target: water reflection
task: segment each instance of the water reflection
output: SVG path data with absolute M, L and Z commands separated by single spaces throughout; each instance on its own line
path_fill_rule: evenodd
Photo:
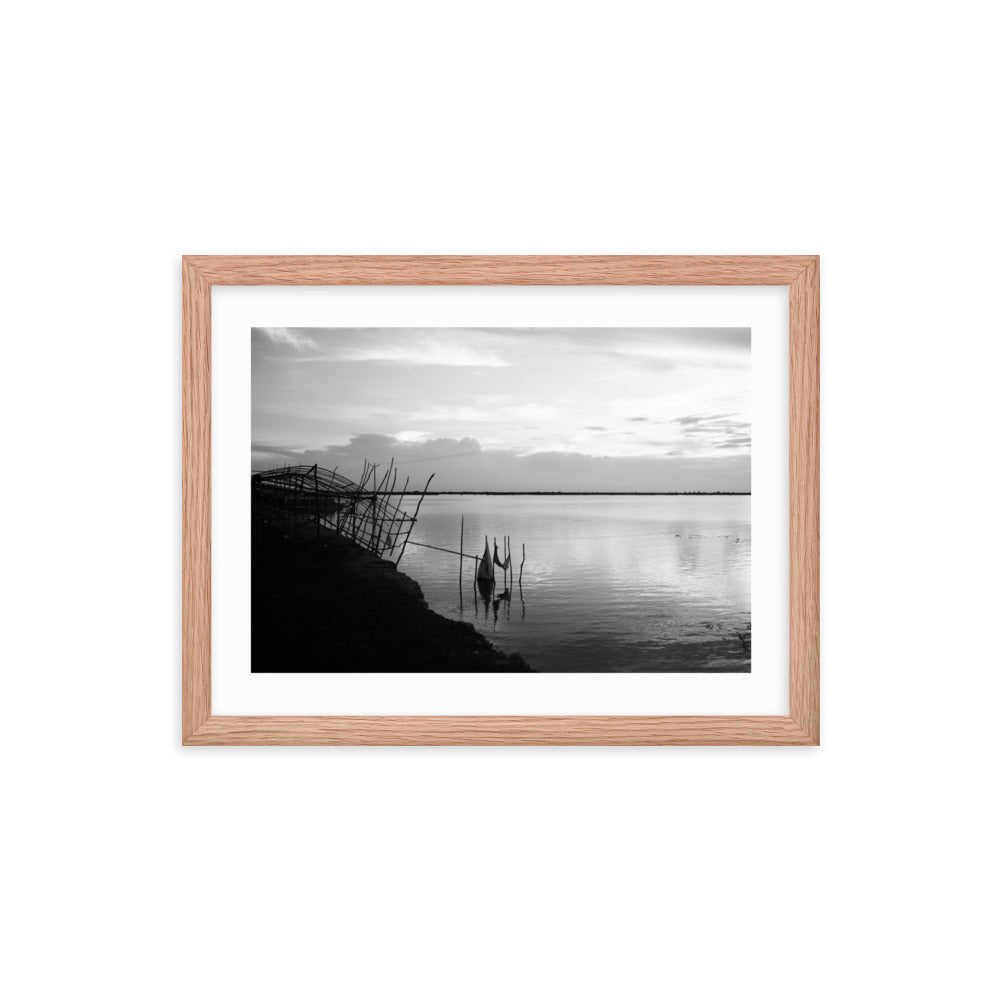
M 476 579 L 473 587 L 474 593 L 474 617 L 478 621 L 480 605 L 483 609 L 483 621 L 491 620 L 495 627 L 502 620 L 509 622 L 511 615 L 511 606 L 514 600 L 512 589 L 508 587 L 501 591 L 497 589 L 495 581 Z M 525 620 L 525 607 L 523 597 L 523 589 L 519 586 L 518 591 L 521 611 L 520 620 Z M 460 611 L 464 611 L 464 605 L 460 601 Z
M 521 653 L 533 668 L 543 670 L 746 670 L 750 659 L 750 497 L 520 497 L 466 496 L 426 498 L 413 539 L 457 551 L 460 519 L 465 516 L 465 540 L 508 533 L 519 561 L 481 589 L 475 579 L 474 560 L 465 562 L 464 594 L 458 586 L 458 558 L 426 549 L 408 548 L 400 568 L 419 582 L 431 607 L 445 616 L 470 622 L 501 650 Z M 534 605 L 531 619 L 526 616 L 526 598 Z M 514 578 L 524 558 L 521 581 Z

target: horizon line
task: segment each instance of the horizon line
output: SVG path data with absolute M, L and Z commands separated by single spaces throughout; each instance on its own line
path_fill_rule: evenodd
M 415 496 L 466 495 L 498 495 L 525 496 L 530 495 L 613 496 L 751 496 L 751 491 L 600 491 L 536 490 L 494 491 L 486 490 L 465 490 L 433 491 L 407 490 L 405 491 L 387 491 L 387 495 Z

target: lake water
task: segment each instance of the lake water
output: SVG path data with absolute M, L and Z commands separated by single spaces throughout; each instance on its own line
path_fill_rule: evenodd
M 541 672 L 598 671 L 748 671 L 750 667 L 750 573 L 751 543 L 750 496 L 474 496 L 427 496 L 410 540 L 458 551 L 461 519 L 464 514 L 466 554 L 482 555 L 485 537 L 497 538 L 502 556 L 504 534 L 511 536 L 513 581 L 508 573 L 509 600 L 497 600 L 504 590 L 503 572 L 498 566 L 494 599 L 485 602 L 475 589 L 476 561 L 464 560 L 462 595 L 459 590 L 458 556 L 409 545 L 398 568 L 419 582 L 431 608 L 447 617 L 471 623 L 502 651 L 520 653 L 532 668 Z M 520 589 L 517 582 L 523 543 L 526 552 Z

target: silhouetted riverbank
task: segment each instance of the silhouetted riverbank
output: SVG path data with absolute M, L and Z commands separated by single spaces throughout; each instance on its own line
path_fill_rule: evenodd
M 469 624 L 447 619 L 429 609 L 418 584 L 385 560 L 379 559 L 352 542 L 325 530 L 317 542 L 312 528 L 308 540 L 294 542 L 275 529 L 255 532 L 253 540 L 252 589 L 252 672 L 527 672 L 531 670 L 520 656 L 500 653 Z

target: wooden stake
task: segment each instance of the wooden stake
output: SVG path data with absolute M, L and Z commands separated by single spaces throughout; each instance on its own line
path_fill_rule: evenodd
M 316 540 L 318 545 L 320 537 L 320 508 L 319 491 L 318 464 L 314 464 L 312 470 L 314 477 L 315 514 L 316 518 Z
M 412 528 L 416 521 L 420 508 L 425 497 L 430 484 L 434 477 L 432 473 L 425 486 L 409 524 L 406 537 L 404 540 L 400 554 L 396 561 L 397 567 L 404 553 Z

